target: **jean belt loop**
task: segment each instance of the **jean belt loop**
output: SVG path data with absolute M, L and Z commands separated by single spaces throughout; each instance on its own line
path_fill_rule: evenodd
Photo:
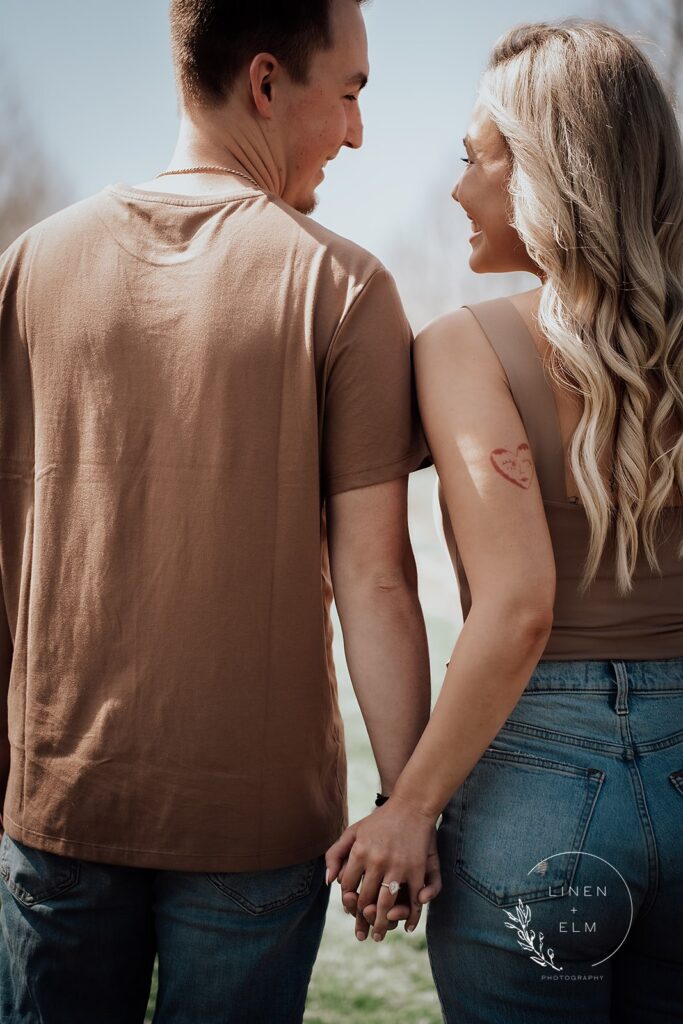
M 629 713 L 628 702 L 628 674 L 626 664 L 622 661 L 612 661 L 615 677 L 617 689 L 614 710 L 619 715 L 625 715 Z

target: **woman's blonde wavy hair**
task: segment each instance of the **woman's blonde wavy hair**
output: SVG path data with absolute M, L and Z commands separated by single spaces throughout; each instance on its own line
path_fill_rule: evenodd
M 683 493 L 683 251 L 683 160 L 676 114 L 650 62 L 631 40 L 612 28 L 596 22 L 572 20 L 555 25 L 533 24 L 515 27 L 497 43 L 482 81 L 480 97 L 511 151 L 511 221 L 544 277 L 538 321 L 551 346 L 551 367 L 558 380 L 583 395 L 583 413 L 570 447 L 571 466 L 590 525 L 591 539 L 584 569 L 583 589 L 596 577 L 610 529 L 615 528 L 617 590 L 630 591 L 641 542 L 652 571 L 660 571 L 656 551 L 661 512 L 675 487 Z M 598 466 L 610 459 L 612 479 L 606 484 Z M 678 424 L 674 443 L 666 443 L 672 423 Z

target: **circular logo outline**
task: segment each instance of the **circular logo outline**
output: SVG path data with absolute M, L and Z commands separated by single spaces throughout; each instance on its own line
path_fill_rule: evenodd
M 610 958 L 619 950 L 626 940 L 633 924 L 634 914 L 634 910 L 633 901 L 629 886 L 621 873 L 612 863 L 597 855 L 584 851 L 571 850 L 558 853 L 542 858 L 531 868 L 527 875 L 531 874 L 540 865 L 554 858 L 567 855 L 589 856 L 599 860 L 606 864 L 617 874 L 623 883 L 629 898 L 630 910 L 630 920 L 624 937 L 614 950 L 602 959 L 592 964 L 591 967 L 597 966 L 603 963 Z

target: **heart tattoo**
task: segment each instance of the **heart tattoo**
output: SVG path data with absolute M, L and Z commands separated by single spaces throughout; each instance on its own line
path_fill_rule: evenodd
M 490 457 L 492 465 L 499 474 L 512 483 L 524 489 L 528 489 L 533 479 L 534 468 L 530 453 L 529 445 L 525 443 L 518 446 L 516 454 L 504 448 L 499 448 L 492 451 Z

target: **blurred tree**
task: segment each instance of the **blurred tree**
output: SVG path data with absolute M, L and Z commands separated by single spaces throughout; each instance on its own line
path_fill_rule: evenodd
M 7 81 L 6 72 L 0 81 L 0 253 L 28 227 L 67 204 L 69 200 L 68 190 L 62 174 L 42 149 L 24 108 Z

